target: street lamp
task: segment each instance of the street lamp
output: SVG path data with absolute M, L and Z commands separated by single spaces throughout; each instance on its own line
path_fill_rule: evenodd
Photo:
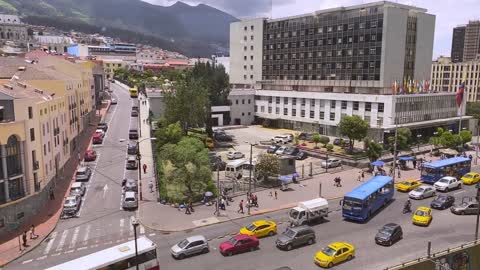
M 244 143 L 248 143 L 250 146 L 250 150 L 249 167 L 249 182 L 248 189 L 247 203 L 249 203 L 247 208 L 248 214 L 249 216 L 250 214 L 250 210 L 251 206 L 249 202 L 250 202 L 250 198 L 248 196 L 251 196 L 251 182 L 253 165 L 252 162 L 252 158 L 253 146 L 255 146 L 258 144 L 254 144 L 247 142 Z
M 154 137 L 149 137 L 141 140 L 137 140 L 136 144 L 137 152 L 137 157 L 136 157 L 138 161 L 138 174 L 139 188 L 140 192 L 139 194 L 140 200 L 143 200 L 142 191 L 141 171 L 142 170 L 141 165 L 141 158 L 140 149 L 139 147 L 140 143 L 146 140 L 150 140 L 152 141 L 157 139 Z
M 422 135 L 420 134 L 417 135 L 418 149 L 418 153 L 420 151 L 419 146 L 420 148 L 420 141 L 422 137 Z
M 136 270 L 140 269 L 139 268 L 138 263 L 138 255 L 137 238 L 137 228 L 139 225 L 138 221 L 134 218 L 132 218 L 131 223 L 133 227 L 134 231 L 134 235 L 135 251 L 135 260 Z

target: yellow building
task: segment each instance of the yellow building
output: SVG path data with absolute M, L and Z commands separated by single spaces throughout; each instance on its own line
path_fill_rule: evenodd
M 107 80 L 113 80 L 115 70 L 122 68 L 126 68 L 127 67 L 127 63 L 122 60 L 118 59 L 102 59 L 104 71 Z

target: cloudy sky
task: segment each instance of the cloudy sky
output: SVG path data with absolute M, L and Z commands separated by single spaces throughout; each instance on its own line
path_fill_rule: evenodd
M 227 12 L 239 18 L 260 17 L 268 17 L 275 18 L 301 14 L 323 9 L 341 6 L 345 6 L 373 2 L 368 0 L 184 0 L 183 2 L 193 5 L 203 3 Z M 436 15 L 436 25 L 434 47 L 434 59 L 440 55 L 450 55 L 452 28 L 457 25 L 464 24 L 469 20 L 480 19 L 480 0 L 391 0 L 392 2 L 413 5 L 428 9 L 428 13 Z M 165 6 L 174 4 L 177 0 L 142 0 L 151 3 Z

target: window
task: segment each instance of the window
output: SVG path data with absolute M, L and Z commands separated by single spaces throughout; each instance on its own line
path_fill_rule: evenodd
M 350 24 L 348 24 L 348 30 L 353 30 L 354 28 L 354 24 L 352 23 Z
M 288 115 L 288 108 L 284 108 L 283 113 L 283 115 L 286 115 L 284 116 Z
M 356 101 L 354 102 L 353 103 L 353 110 L 358 111 L 359 109 L 359 103 L 360 102 Z
M 338 38 L 337 40 L 337 44 L 341 44 L 342 42 L 342 38 Z
M 296 117 L 296 109 L 292 109 L 292 116 L 295 117 Z
M 247 46 L 244 46 L 244 51 L 247 51 Z
M 370 23 L 370 27 L 373 28 L 377 27 L 377 21 L 371 21 Z
M 251 104 L 251 99 L 248 99 L 248 104 Z
M 322 110 L 320 113 L 320 119 L 323 120 L 324 120 L 325 116 L 325 114 Z
M 254 36 L 252 35 L 250 36 L 250 40 L 254 41 L 252 40 L 254 40 Z
M 317 32 L 319 33 L 323 33 L 323 27 L 319 27 L 321 28 L 318 28 Z
M 375 68 L 375 62 L 369 62 L 369 67 L 371 68 Z
M 305 117 L 305 110 L 301 110 L 301 116 L 300 114 L 301 117 Z
M 252 31 L 254 30 L 254 26 L 252 24 L 251 27 L 250 27 Z
M 342 56 L 342 50 L 338 50 L 337 52 L 337 56 Z
M 347 101 L 341 101 L 341 109 L 347 109 Z
M 280 104 L 280 97 L 276 97 L 276 104 Z
M 365 22 L 361 22 L 359 25 L 360 30 L 361 29 L 364 29 L 366 25 Z
M 327 27 L 327 32 L 332 32 L 333 31 L 333 27 L 332 26 L 328 26 L 330 27 Z
M 296 105 L 296 98 L 292 98 L 292 105 Z
M 314 115 L 315 113 L 312 109 L 310 112 L 310 118 L 314 118 Z
M 383 126 L 383 118 L 377 118 L 377 127 L 379 127 Z
M 360 36 L 359 37 L 359 42 L 363 42 L 364 40 L 364 36 L 362 35 Z
M 353 41 L 353 37 L 348 37 L 348 43 L 352 43 Z
M 265 111 L 265 106 L 261 106 L 261 112 L 264 113 Z
M 235 104 L 238 105 L 239 104 L 238 100 L 235 100 Z
M 336 101 L 332 100 L 330 102 L 330 107 L 333 109 L 337 108 L 336 107 Z
M 378 112 L 384 112 L 384 103 L 378 103 Z
M 376 34 L 372 34 L 371 37 L 370 41 L 371 40 L 372 41 L 376 41 Z
M 242 100 L 242 104 L 245 104 L 245 100 L 243 98 Z
M 254 107 L 254 112 L 258 112 L 258 106 L 256 104 Z
M 252 54 L 250 57 L 250 60 L 253 60 L 254 58 L 254 56 Z
M 320 51 L 318 52 L 317 53 L 317 57 L 322 57 L 322 52 Z
M 33 117 L 33 108 L 32 107 L 28 107 L 28 111 L 29 119 L 32 119 Z
M 34 128 L 31 128 L 30 131 L 30 135 L 31 141 L 35 141 L 35 133 Z
M 277 106 L 275 112 L 277 115 L 280 114 L 280 108 L 278 107 Z
M 358 49 L 358 55 L 364 55 L 364 49 Z M 362 66 L 363 66 L 363 65 L 362 64 Z
M 338 25 L 337 27 L 337 31 L 342 31 L 343 29 L 343 25 Z
M 352 56 L 353 54 L 353 50 L 352 49 L 348 49 L 347 52 L 348 56 Z
M 268 107 L 268 113 L 270 113 L 271 115 L 272 111 L 272 107 Z
M 301 105 L 305 105 L 306 104 L 306 100 L 307 99 L 303 98 L 301 100 Z
M 332 112 L 330 114 L 330 121 L 334 121 L 335 119 L 335 114 L 336 113 Z
M 365 111 L 371 111 L 371 102 L 366 102 L 365 105 Z
M 288 103 L 288 97 L 284 97 L 284 100 L 283 102 L 286 106 Z
M 250 47 L 250 50 L 253 50 L 254 48 L 254 46 L 252 44 Z
M 244 29 L 244 31 L 247 31 L 247 26 L 245 26 Z
M 244 41 L 247 41 L 247 36 L 244 36 Z
M 370 51 L 370 55 L 375 55 L 376 53 L 376 48 L 370 48 L 369 53 Z

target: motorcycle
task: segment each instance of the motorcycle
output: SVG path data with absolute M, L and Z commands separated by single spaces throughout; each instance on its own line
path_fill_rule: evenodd
M 404 214 L 412 212 L 411 206 L 407 204 L 405 206 L 404 204 L 403 213 Z

